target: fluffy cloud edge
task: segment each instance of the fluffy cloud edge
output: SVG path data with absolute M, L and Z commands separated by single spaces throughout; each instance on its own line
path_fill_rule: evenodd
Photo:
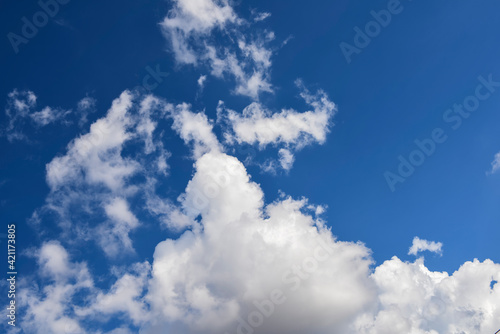
M 438 254 L 442 255 L 442 248 L 443 244 L 441 242 L 437 242 L 425 240 L 415 236 L 412 242 L 412 246 L 409 249 L 408 255 L 414 255 L 416 256 L 421 252 L 427 251 Z

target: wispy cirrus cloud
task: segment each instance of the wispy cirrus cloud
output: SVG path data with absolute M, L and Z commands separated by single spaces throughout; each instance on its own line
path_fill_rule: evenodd
M 54 108 L 47 106 L 37 111 L 37 97 L 33 92 L 28 90 L 22 91 L 15 89 L 7 95 L 7 104 L 5 110 L 8 119 L 8 123 L 4 129 L 0 132 L 11 142 L 18 140 L 30 141 L 24 131 L 25 127 L 30 125 L 38 128 L 46 126 L 53 123 L 60 122 L 67 123 L 66 117 L 73 111 L 59 108 Z
M 77 102 L 75 110 L 56 107 L 46 106 L 42 108 L 38 108 L 38 98 L 34 92 L 29 90 L 20 91 L 15 89 L 7 95 L 7 103 L 5 109 L 8 123 L 0 130 L 0 134 L 6 137 L 10 142 L 19 141 L 31 142 L 32 138 L 27 137 L 26 132 L 33 129 L 37 130 L 53 124 L 61 124 L 67 126 L 77 122 L 81 128 L 88 121 L 87 116 L 96 110 L 96 100 L 88 96 Z

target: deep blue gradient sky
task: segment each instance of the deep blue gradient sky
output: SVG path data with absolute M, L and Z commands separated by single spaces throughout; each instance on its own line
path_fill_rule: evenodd
M 234 8 L 244 16 L 250 8 L 274 13 L 266 22 L 280 41 L 292 37 L 273 57 L 272 81 L 276 93 L 261 95 L 261 101 L 274 111 L 284 107 L 303 108 L 293 83 L 299 77 L 313 89 L 322 88 L 339 107 L 326 144 L 310 146 L 297 153 L 295 165 L 289 173 L 264 174 L 256 164 L 246 166 L 253 179 L 262 186 L 268 203 L 275 200 L 280 189 L 296 198 L 304 196 L 312 203 L 327 205 L 326 220 L 340 240 L 365 242 L 378 264 L 396 255 L 403 259 L 413 259 L 406 254 L 414 236 L 442 242 L 445 248 L 442 256 L 429 254 L 425 260 L 430 269 L 452 272 L 467 260 L 489 258 L 499 263 L 498 240 L 500 233 L 500 174 L 488 175 L 494 155 L 500 150 L 500 89 L 488 99 L 455 131 L 443 121 L 443 112 L 474 92 L 480 76 L 500 81 L 499 3 L 495 1 L 402 1 L 403 9 L 360 54 L 354 54 L 348 64 L 339 46 L 342 41 L 353 44 L 354 26 L 362 27 L 371 20 L 370 11 L 388 8 L 386 1 L 335 1 L 319 0 L 306 8 L 301 1 L 281 2 L 247 1 Z M 149 68 L 158 67 L 170 75 L 152 92 L 174 103 L 190 101 L 196 110 L 205 110 L 209 117 L 215 118 L 217 102 L 223 99 L 230 108 L 239 110 L 252 100 L 231 95 L 232 83 L 210 77 L 202 96 L 197 98 L 199 70 L 176 65 L 158 25 L 171 7 L 166 1 L 123 1 L 118 2 L 71 1 L 16 54 L 6 36 L 8 32 L 20 33 L 23 16 L 30 17 L 40 9 L 35 1 L 27 2 L 3 1 L 0 7 L 1 36 L 0 51 L 0 103 L 4 108 L 8 93 L 14 89 L 31 90 L 37 94 L 40 106 L 75 107 L 76 102 L 87 95 L 97 98 L 97 112 L 88 116 L 91 122 L 103 116 L 113 100 L 124 90 L 140 85 Z M 35 209 L 42 206 L 49 189 L 45 181 L 45 167 L 56 155 L 65 153 L 66 144 L 78 134 L 89 130 L 71 126 L 51 125 L 29 134 L 35 143 L 10 142 L 0 137 L 0 218 L 2 226 L 13 221 L 18 222 L 19 248 L 35 247 L 52 235 L 40 235 L 26 223 Z M 384 172 L 397 170 L 399 155 L 406 157 L 416 148 L 413 140 L 429 138 L 434 128 L 442 128 L 448 137 L 414 174 L 392 192 L 385 181 Z M 162 186 L 167 197 L 174 199 L 182 193 L 193 171 L 188 152 L 179 138 L 166 127 L 171 175 Z M 151 259 L 155 245 L 171 233 L 149 224 L 145 230 L 135 232 L 137 259 Z M 30 272 L 33 261 L 18 259 L 20 270 Z M 261 161 L 273 153 L 267 150 L 258 154 Z M 88 253 L 75 256 L 103 256 L 88 248 Z M 3 110 L 0 114 L 2 126 L 7 120 Z M 236 156 L 245 158 L 245 151 L 235 151 Z

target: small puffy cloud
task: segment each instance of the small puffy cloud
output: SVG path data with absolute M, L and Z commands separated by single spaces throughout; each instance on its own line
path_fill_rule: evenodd
M 323 144 L 326 140 L 327 135 L 332 124 L 332 119 L 336 111 L 336 106 L 323 91 L 319 91 L 315 94 L 311 94 L 300 81 L 296 81 L 301 90 L 301 96 L 312 109 L 304 112 L 299 112 L 293 109 L 283 109 L 279 112 L 273 112 L 261 104 L 254 102 L 243 109 L 242 114 L 227 108 L 221 100 L 217 109 L 217 119 L 218 123 L 225 125 L 224 136 L 226 143 L 231 145 L 244 144 L 256 145 L 262 150 L 268 146 L 281 147 L 278 153 L 280 161 L 270 160 L 260 166 L 267 172 L 276 173 L 277 168 L 281 168 L 287 171 L 291 169 L 294 161 L 294 152 L 314 143 Z
M 336 110 L 335 104 L 329 100 L 328 96 L 323 91 L 319 91 L 316 95 L 311 95 L 307 90 L 303 90 L 301 94 L 307 104 L 313 107 L 313 110 L 302 112 L 298 112 L 292 109 L 283 109 L 281 112 L 273 113 L 260 104 L 255 102 L 246 107 L 241 115 L 231 110 L 225 109 L 223 103 L 219 104 L 219 114 L 223 120 L 227 120 L 231 131 L 225 133 L 226 140 L 230 143 L 236 142 L 239 143 L 257 144 L 262 148 L 270 144 L 283 144 L 297 148 L 301 148 L 313 142 L 321 144 L 325 142 L 327 133 L 329 132 L 330 121 Z
M 500 169 L 500 152 L 496 154 L 492 163 L 491 164 L 492 166 L 491 173 L 495 173 L 499 171 Z
M 294 156 L 289 150 L 285 149 L 280 149 L 278 153 L 279 155 L 279 160 L 282 168 L 287 171 L 291 169 L 293 165 L 295 159 Z
M 201 75 L 197 81 L 198 85 L 201 88 L 199 89 L 203 89 L 206 81 L 207 80 L 207 76 L 205 75 Z
M 443 244 L 440 242 L 429 241 L 415 237 L 413 240 L 412 246 L 410 248 L 408 254 L 411 255 L 415 255 L 415 256 L 419 253 L 425 251 L 429 251 L 435 253 L 441 254 L 442 252 L 442 248 Z
M 45 275 L 54 277 L 58 279 L 69 276 L 72 274 L 68 259 L 69 257 L 67 251 L 63 248 L 59 242 L 53 241 L 46 243 L 42 246 L 38 255 L 38 263 L 42 271 Z

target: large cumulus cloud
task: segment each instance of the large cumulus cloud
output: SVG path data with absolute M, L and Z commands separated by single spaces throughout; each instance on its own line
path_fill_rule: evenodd
M 243 165 L 235 158 L 219 152 L 209 152 L 196 162 L 196 173 L 188 185 L 182 203 L 186 213 L 194 217 L 201 215 L 200 228 L 185 233 L 177 240 L 166 240 L 156 247 L 148 299 L 160 319 L 164 319 L 180 332 L 207 333 L 234 332 L 243 327 L 250 327 L 261 333 L 293 333 L 331 331 L 345 331 L 351 321 L 375 300 L 374 286 L 370 278 L 370 252 L 363 244 L 337 241 L 321 220 L 306 212 L 306 200 L 281 199 L 267 206 L 263 205 L 263 193 L 259 185 L 251 181 Z

